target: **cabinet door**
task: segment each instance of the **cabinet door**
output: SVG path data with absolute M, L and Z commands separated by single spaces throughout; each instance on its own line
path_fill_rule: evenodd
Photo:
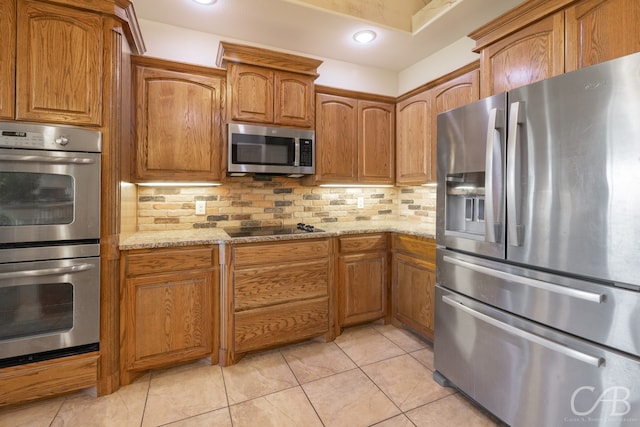
M 16 16 L 16 8 L 15 0 L 8 0 L 0 3 L 0 34 L 0 65 L 0 118 L 14 119 L 14 110 L 15 100 L 14 96 L 15 78 Z
M 223 170 L 221 125 L 222 80 L 215 77 L 185 73 L 143 66 L 135 66 L 136 124 L 135 174 L 138 180 L 154 179 L 191 180 L 221 180 Z
M 636 0 L 583 0 L 566 9 L 566 71 L 571 71 L 640 51 L 640 38 L 638 26 L 640 21 L 640 2 Z
M 518 31 L 482 49 L 481 56 L 481 97 L 486 97 L 554 76 L 564 73 L 564 12 L 558 12 Z
M 273 123 L 274 119 L 274 98 L 273 94 L 274 78 L 274 71 L 264 68 L 250 65 L 233 63 L 235 64 L 229 64 L 228 76 L 229 74 L 229 84 L 231 95 L 231 120 L 256 122 L 267 123 Z M 291 90 L 289 85 L 285 85 L 286 87 L 285 91 Z
M 91 125 L 100 125 L 102 117 L 101 105 L 103 74 L 103 25 L 102 18 L 96 14 L 34 1 L 22 1 L 18 3 L 17 28 L 17 62 L 16 89 L 16 119 Z
M 340 256 L 338 269 L 339 279 L 339 309 L 338 313 L 340 326 L 346 326 L 382 318 L 386 315 L 387 287 L 387 259 L 386 252 L 372 252 L 374 253 L 351 254 Z
M 210 271 L 194 271 L 170 274 L 136 277 L 127 279 L 127 306 L 130 311 L 126 323 L 128 351 L 126 367 L 133 370 L 153 368 L 174 361 L 181 361 L 210 355 L 212 351 L 212 275 Z
M 393 184 L 395 172 L 395 113 L 393 105 L 381 102 L 364 101 L 360 100 L 358 104 L 358 182 L 363 183 L 386 184 Z
M 310 76 L 279 71 L 274 72 L 274 120 L 276 124 L 290 126 L 295 126 L 308 128 L 313 127 L 314 119 L 314 78 Z
M 399 253 L 393 253 L 393 268 L 392 291 L 393 299 L 392 304 L 393 316 L 417 332 L 428 338 L 433 339 L 434 329 L 435 303 L 435 290 L 436 278 L 434 266 L 422 260 Z
M 479 99 L 479 70 L 474 70 L 441 84 L 430 90 L 430 95 L 433 107 L 431 116 L 432 120 L 431 125 L 431 151 L 430 182 L 436 182 L 437 178 L 436 174 L 437 168 L 437 115 L 446 111 L 466 104 Z
M 316 169 L 315 180 L 319 183 L 355 183 L 357 179 L 357 101 L 351 98 L 324 94 L 316 94 Z
M 417 185 L 429 182 L 432 176 L 431 167 L 432 162 L 431 155 L 431 136 L 432 132 L 431 103 L 428 92 L 424 91 L 398 103 L 396 107 L 396 118 L 397 122 L 396 133 L 396 185 Z M 435 169 L 433 175 L 435 180 Z

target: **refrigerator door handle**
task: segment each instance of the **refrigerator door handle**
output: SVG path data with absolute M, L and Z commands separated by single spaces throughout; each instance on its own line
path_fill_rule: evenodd
M 496 223 L 496 218 L 500 218 L 500 213 L 502 189 L 502 156 L 500 132 L 504 125 L 501 120 L 503 111 L 497 108 L 492 108 L 489 113 L 486 142 L 485 175 L 485 204 L 486 208 L 485 217 L 485 242 L 497 243 L 500 238 L 501 223 Z
M 443 260 L 448 263 L 500 279 L 505 280 L 527 286 L 529 286 L 570 297 L 579 299 L 599 304 L 605 301 L 605 295 L 562 286 L 539 280 L 521 276 L 482 266 L 465 261 L 460 260 L 444 255 Z
M 503 322 L 485 314 L 477 311 L 445 295 L 446 296 L 442 296 L 442 301 L 456 309 L 460 310 L 479 320 L 489 324 L 508 333 L 542 346 L 548 349 L 588 364 L 598 368 L 604 366 L 606 362 L 604 358 L 590 355 L 537 335 Z
M 523 244 L 524 230 L 521 219 L 521 190 L 519 181 L 521 176 L 521 152 L 519 130 L 520 132 L 520 125 L 524 123 L 524 102 L 515 102 L 510 105 L 507 150 L 507 218 L 508 238 L 508 244 L 512 246 L 520 246 Z

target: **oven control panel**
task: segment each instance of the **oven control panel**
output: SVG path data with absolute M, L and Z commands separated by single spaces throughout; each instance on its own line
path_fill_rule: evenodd
M 66 151 L 89 152 L 101 152 L 101 132 L 93 130 L 69 126 L 41 124 L 21 122 L 0 122 L 0 147 L 5 148 L 14 148 L 47 150 Z
M 0 146 L 11 148 L 45 148 L 44 138 L 42 134 L 37 132 L 29 132 L 9 130 L 0 130 Z

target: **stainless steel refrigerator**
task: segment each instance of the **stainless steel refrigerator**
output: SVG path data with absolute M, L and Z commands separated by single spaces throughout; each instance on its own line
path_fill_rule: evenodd
M 437 269 L 434 377 L 443 384 L 455 386 L 504 422 L 514 426 L 558 426 L 565 425 L 620 426 L 640 425 L 640 57 L 638 53 L 522 87 L 438 115 Z

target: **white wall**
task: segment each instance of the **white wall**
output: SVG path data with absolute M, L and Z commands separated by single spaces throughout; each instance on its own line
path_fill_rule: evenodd
M 181 62 L 212 67 L 216 67 L 216 57 L 220 40 L 234 43 L 249 44 L 242 41 L 147 20 L 140 19 L 139 23 L 147 50 L 145 55 L 165 59 Z M 316 84 L 345 89 L 390 96 L 398 96 L 398 76 L 395 72 L 323 58 L 316 58 L 324 61 L 318 70 L 319 74 Z M 309 56 L 303 53 L 289 51 L 288 53 Z M 258 46 L 279 50 L 275 47 Z
M 471 51 L 475 46 L 475 42 L 468 37 L 464 37 L 443 49 L 427 57 L 415 64 L 401 71 L 398 76 L 398 94 L 403 94 L 425 83 L 438 78 L 478 59 L 480 55 Z
M 472 52 L 475 42 L 465 36 L 456 42 L 398 73 L 391 71 L 324 58 L 316 58 L 324 61 L 318 71 L 320 75 L 315 84 L 338 88 L 396 97 L 478 59 L 479 55 Z M 147 50 L 146 55 L 149 56 L 193 64 L 215 67 L 218 45 L 221 40 L 242 44 L 248 44 L 242 41 L 147 20 L 140 19 L 139 22 Z M 288 52 L 305 56 L 309 55 L 297 52 Z M 258 46 L 279 50 L 278 47 Z

